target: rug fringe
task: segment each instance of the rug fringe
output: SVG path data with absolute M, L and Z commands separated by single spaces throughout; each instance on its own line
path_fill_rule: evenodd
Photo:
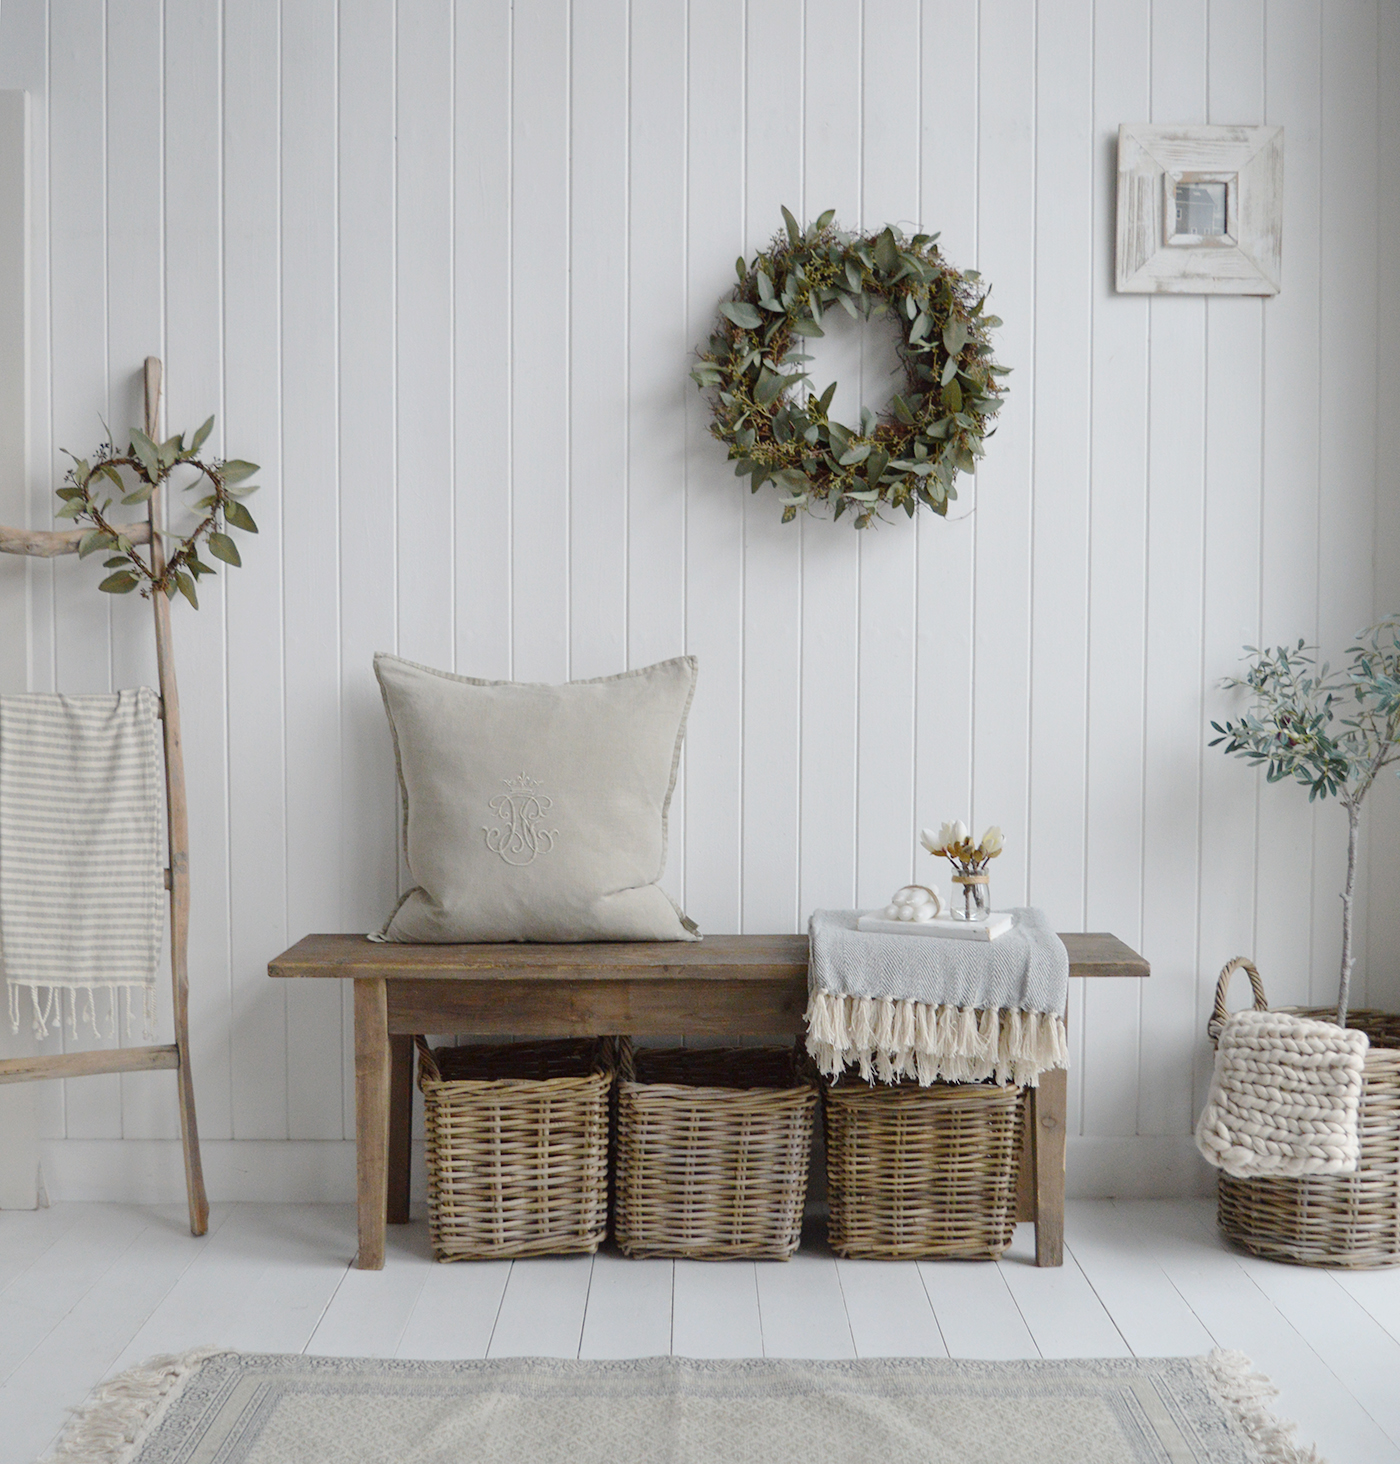
M 50 1454 L 44 1456 L 43 1464 L 127 1464 L 181 1385 L 201 1363 L 228 1350 L 226 1348 L 207 1347 L 176 1355 L 155 1355 L 140 1366 L 113 1377 L 95 1388 L 85 1403 L 71 1411 L 71 1417 Z
M 1261 1464 L 1326 1464 L 1314 1447 L 1304 1447 L 1295 1440 L 1296 1424 L 1276 1418 L 1268 1405 L 1279 1391 L 1265 1375 L 1254 1372 L 1252 1361 L 1242 1352 L 1216 1349 L 1202 1361 L 1208 1388 L 1260 1450 Z

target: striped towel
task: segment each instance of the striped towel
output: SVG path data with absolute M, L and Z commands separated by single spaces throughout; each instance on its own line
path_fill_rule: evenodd
M 97 1033 L 97 993 L 107 991 L 108 1036 L 115 1036 L 118 996 L 124 992 L 129 1029 L 133 994 L 140 991 L 147 1031 L 154 1026 L 154 985 L 163 932 L 164 840 L 162 765 L 156 694 L 147 687 L 106 696 L 18 695 L 0 697 L 0 959 L 8 982 L 11 1025 L 18 1032 L 21 991 L 29 991 L 36 1037 L 63 1020 L 62 992 L 69 992 L 68 1024 L 75 1037 L 80 1016 Z

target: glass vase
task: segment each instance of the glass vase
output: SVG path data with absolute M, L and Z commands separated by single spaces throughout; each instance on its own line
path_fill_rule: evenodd
M 991 910 L 989 876 L 985 873 L 973 873 L 952 876 L 952 882 L 956 888 L 950 910 L 951 918 L 971 922 L 982 922 L 987 920 Z

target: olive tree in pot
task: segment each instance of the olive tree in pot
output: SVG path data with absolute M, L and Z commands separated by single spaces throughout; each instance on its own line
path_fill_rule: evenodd
M 1361 807 L 1381 770 L 1400 757 L 1400 614 L 1393 614 L 1358 634 L 1345 669 L 1335 674 L 1306 643 L 1264 651 L 1246 647 L 1253 660 L 1244 678 L 1229 678 L 1225 685 L 1246 688 L 1252 693 L 1252 704 L 1238 720 L 1210 724 L 1219 735 L 1209 743 L 1264 767 L 1269 783 L 1291 778 L 1309 788 L 1309 800 L 1336 796 L 1347 814 L 1349 835 L 1345 882 L 1342 893 L 1343 919 L 1337 1022 L 1346 1027 L 1353 965 L 1353 906 Z

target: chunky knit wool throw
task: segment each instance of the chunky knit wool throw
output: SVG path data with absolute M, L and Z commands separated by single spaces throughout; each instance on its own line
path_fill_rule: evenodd
M 1355 1173 L 1360 1161 L 1359 1110 L 1368 1040 L 1364 1032 L 1282 1012 L 1245 1010 L 1230 1017 L 1221 1029 L 1209 1095 L 1196 1129 L 1196 1145 L 1208 1162 L 1238 1179 Z

